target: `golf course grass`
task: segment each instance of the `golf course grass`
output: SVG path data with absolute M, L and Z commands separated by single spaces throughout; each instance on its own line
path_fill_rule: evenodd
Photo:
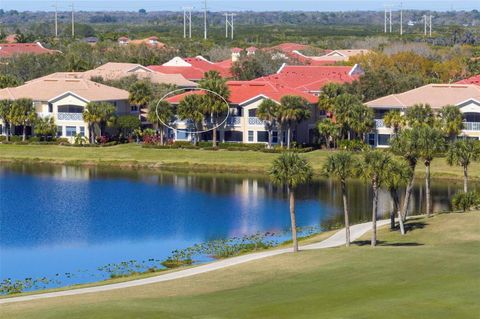
M 373 248 L 368 245 L 368 233 L 349 249 L 345 247 L 285 254 L 178 280 L 98 293 L 0 305 L 1 318 L 167 318 L 395 318 L 477 318 L 480 311 L 480 232 L 480 212 L 438 214 L 431 218 L 419 217 L 410 219 L 407 225 L 408 233 L 404 236 L 385 228 L 380 229 L 378 236 L 380 246 Z
M 0 161 L 8 162 L 15 161 L 29 161 L 41 163 L 49 163 L 81 165 L 103 165 L 125 167 L 141 167 L 193 171 L 241 173 L 259 173 L 264 174 L 278 154 L 249 151 L 230 151 L 224 150 L 218 151 L 174 149 L 154 149 L 144 148 L 136 144 L 126 144 L 108 147 L 79 147 L 48 145 L 30 145 L 0 144 Z M 463 170 L 459 167 L 448 166 L 444 158 L 437 158 L 432 163 L 432 176 L 438 178 L 450 178 L 455 179 L 463 177 Z M 312 165 L 315 173 L 319 174 L 323 164 L 331 151 L 319 150 L 303 154 Z M 480 163 L 471 163 L 469 176 L 473 180 L 480 180 Z M 418 176 L 423 176 L 424 168 L 420 160 L 417 169 Z

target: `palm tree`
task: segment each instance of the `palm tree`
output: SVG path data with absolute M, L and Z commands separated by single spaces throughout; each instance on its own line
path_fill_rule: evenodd
M 342 194 L 343 205 L 346 235 L 346 246 L 348 247 L 350 244 L 350 239 L 349 216 L 347 196 L 346 189 L 346 180 L 355 176 L 358 162 L 357 161 L 350 152 L 341 151 L 328 156 L 327 160 L 324 165 L 322 170 L 324 175 L 331 177 L 335 177 L 340 179 Z
M 352 105 L 350 113 L 351 113 L 351 120 L 349 124 L 350 129 L 355 133 L 355 136 L 361 136 L 364 141 L 365 139 L 365 134 L 372 131 L 374 127 L 374 110 L 361 103 L 356 104 Z
M 445 148 L 445 140 L 442 132 L 438 129 L 426 125 L 422 125 L 418 127 L 418 136 L 419 156 L 423 159 L 425 167 L 426 204 L 426 209 L 427 217 L 430 217 L 432 212 L 431 202 L 430 173 L 430 167 L 431 163 L 435 156 L 442 152 Z
M 206 93 L 204 100 L 203 110 L 206 118 L 209 118 L 213 128 L 212 133 L 212 143 L 213 147 L 217 147 L 217 127 L 219 119 L 224 116 L 229 111 L 229 107 L 223 99 L 227 100 L 231 94 L 226 81 L 217 71 L 209 71 L 204 74 L 204 78 L 199 83 L 201 88 L 211 91 Z M 215 92 L 216 94 L 210 93 Z M 219 96 L 224 98 L 220 98 Z
M 308 119 L 311 115 L 308 102 L 305 98 L 299 96 L 291 95 L 286 95 L 281 98 L 281 102 L 280 115 L 279 117 L 281 122 L 285 124 L 287 128 L 287 149 L 290 149 L 291 139 L 291 130 L 293 125 L 298 123 L 303 120 Z
M 0 118 L 3 122 L 5 129 L 6 141 L 9 141 L 10 133 L 10 120 L 9 116 L 12 106 L 13 102 L 10 100 L 0 100 Z
M 156 100 L 152 100 L 148 105 L 148 112 L 147 117 L 148 121 L 158 128 L 158 127 L 162 127 L 160 134 L 160 144 L 163 145 L 164 143 L 164 138 L 166 127 L 165 125 L 168 125 L 174 122 L 175 113 L 175 109 L 171 104 L 164 100 L 160 101 Z
M 268 148 L 272 148 L 272 139 L 273 129 L 275 126 L 278 119 L 278 115 L 280 107 L 281 106 L 271 99 L 264 99 L 258 107 L 256 112 L 256 116 L 261 120 L 263 120 L 268 131 Z
M 35 133 L 43 137 L 44 141 L 45 139 L 46 141 L 48 136 L 55 136 L 57 128 L 55 121 L 53 117 L 49 116 L 50 117 L 38 117 L 35 122 Z
M 106 127 L 110 127 L 114 125 L 116 120 L 116 108 L 113 104 L 106 102 L 101 102 L 98 104 L 98 108 L 100 112 L 100 116 L 99 129 L 100 136 L 103 136 L 103 133 L 105 133 Z
M 333 143 L 333 147 L 336 148 L 336 141 L 340 136 L 341 131 L 341 127 L 330 119 L 328 117 L 317 123 L 317 128 L 320 134 L 324 137 L 326 142 L 327 148 L 330 148 L 330 143 L 332 142 Z
M 85 107 L 82 115 L 85 122 L 87 122 L 88 126 L 89 138 L 89 143 L 92 144 L 95 142 L 95 136 L 96 138 L 95 129 L 95 125 L 99 125 L 97 124 L 100 123 L 101 119 L 101 111 L 99 108 L 99 104 L 96 102 L 89 102 Z
M 447 163 L 452 166 L 457 165 L 462 167 L 464 172 L 464 192 L 467 193 L 468 191 L 468 167 L 472 161 L 476 161 L 480 160 L 480 142 L 472 139 L 467 139 L 465 140 L 459 140 L 451 144 L 450 145 L 447 152 Z
M 407 216 L 409 204 L 413 189 L 415 176 L 415 169 L 417 165 L 418 160 L 420 156 L 420 147 L 418 143 L 418 129 L 414 128 L 409 128 L 404 130 L 403 130 L 392 138 L 390 142 L 390 149 L 395 155 L 402 156 L 403 158 L 408 164 L 412 173 L 411 177 L 407 184 L 405 192 L 405 197 L 401 211 L 401 215 L 404 222 Z
M 416 104 L 412 107 L 407 109 L 405 115 L 407 123 L 410 127 L 417 125 L 427 124 L 425 125 L 433 126 L 435 122 L 435 117 L 432 109 L 430 105 L 426 104 Z
M 406 120 L 399 110 L 391 110 L 384 115 L 384 120 L 385 126 L 389 128 L 393 128 L 394 135 L 398 134 L 401 129 L 406 125 Z
M 458 106 L 453 105 L 449 105 L 442 108 L 439 112 L 439 123 L 442 130 L 449 138 L 452 142 L 460 134 L 464 127 L 463 120 L 463 116 Z
M 400 160 L 392 159 L 385 171 L 383 171 L 384 176 L 383 178 L 385 183 L 384 185 L 390 193 L 393 204 L 393 208 L 390 214 L 391 225 L 391 229 L 395 229 L 395 215 L 399 216 L 398 217 L 401 234 L 404 235 L 405 233 L 403 220 L 402 215 L 400 209 L 400 203 L 398 191 L 400 187 L 408 184 L 413 174 L 412 170 L 406 161 Z
M 390 164 L 391 160 L 391 156 L 386 152 L 379 150 L 373 150 L 365 153 L 362 161 L 360 170 L 361 176 L 371 184 L 373 192 L 372 219 L 372 236 L 371 245 L 376 247 L 377 235 L 377 228 L 378 200 L 378 192 L 379 188 L 383 186 L 385 177 L 383 173 L 387 168 Z
M 290 211 L 291 224 L 293 247 L 293 252 L 298 252 L 297 230 L 295 212 L 295 190 L 299 185 L 307 183 L 311 180 L 312 174 L 312 170 L 311 166 L 307 160 L 295 153 L 289 152 L 284 152 L 276 159 L 275 159 L 269 171 L 269 175 L 274 184 L 281 185 L 286 185 L 289 193 Z
M 202 106 L 204 102 L 204 99 L 202 95 L 195 94 L 191 94 L 184 97 L 180 102 L 178 106 L 178 115 L 181 120 L 185 121 L 190 122 L 191 126 L 189 129 L 193 129 L 194 131 L 198 130 L 203 123 L 204 119 L 204 114 L 202 111 Z M 196 137 L 193 142 L 196 146 L 198 139 L 198 132 Z
M 141 115 L 141 111 L 152 99 L 153 92 L 151 87 L 147 83 L 143 81 L 138 81 L 130 86 L 129 91 L 129 102 L 134 105 L 138 106 L 139 112 L 139 118 Z
M 333 112 L 335 108 L 336 98 L 340 95 L 345 93 L 345 89 L 342 85 L 335 83 L 327 83 L 322 89 L 322 91 L 319 96 L 319 100 L 318 105 L 319 109 L 326 112 Z
M 23 127 L 22 141 L 26 141 L 26 128 L 34 123 L 37 117 L 36 111 L 33 105 L 33 100 L 25 98 L 21 98 L 14 101 L 9 113 L 8 117 L 11 123 L 15 125 L 19 125 Z

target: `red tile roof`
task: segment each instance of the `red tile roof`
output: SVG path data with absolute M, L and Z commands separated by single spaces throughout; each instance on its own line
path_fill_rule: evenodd
M 284 65 L 278 73 L 260 78 L 258 80 L 266 81 L 276 85 L 280 85 L 305 92 L 318 91 L 327 83 L 349 83 L 358 78 L 359 74 L 349 75 L 353 68 L 349 66 L 296 66 Z
M 52 50 L 44 48 L 39 42 L 34 43 L 6 43 L 4 44 L 0 43 L 0 58 L 5 57 L 10 57 L 17 54 L 41 54 L 54 53 L 58 53 L 61 51 Z
M 230 90 L 229 102 L 233 104 L 243 104 L 248 101 L 257 97 L 262 96 L 279 102 L 283 96 L 290 95 L 295 95 L 303 97 L 313 104 L 317 102 L 318 98 L 310 94 L 264 81 L 230 81 L 227 83 Z M 202 94 L 201 91 L 192 91 L 171 97 L 167 99 L 170 103 L 179 103 L 186 95 L 195 94 Z
M 311 47 L 312 46 L 294 43 L 284 43 L 277 45 L 270 48 L 268 49 L 272 50 L 276 50 L 281 51 L 285 53 L 293 53 L 293 51 L 299 51 L 307 49 Z
M 476 75 L 469 78 L 465 79 L 462 80 L 457 82 L 457 84 L 473 84 L 480 85 L 480 74 L 478 75 Z
M 201 58 L 196 57 L 194 58 L 184 58 L 183 60 L 192 66 L 176 66 L 154 65 L 148 66 L 149 69 L 162 73 L 167 74 L 182 74 L 186 78 L 190 80 L 199 80 L 203 78 L 205 72 L 211 71 L 215 71 L 219 72 L 222 77 L 228 78 L 232 76 L 231 71 L 230 73 L 231 62 L 228 63 L 224 61 L 217 63 L 210 62 L 206 60 Z
M 239 53 L 243 51 L 243 49 L 242 48 L 234 47 L 236 48 L 232 48 L 231 51 L 231 52 L 235 53 Z

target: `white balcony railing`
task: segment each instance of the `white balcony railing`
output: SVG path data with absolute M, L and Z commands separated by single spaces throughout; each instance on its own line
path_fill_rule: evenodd
M 373 120 L 375 121 L 375 127 L 378 128 L 384 128 L 385 126 L 384 120 L 382 119 L 377 119 Z
M 480 131 L 480 122 L 464 122 L 464 130 L 469 131 Z
M 75 121 L 83 121 L 83 117 L 82 113 L 72 113 L 60 112 L 58 113 L 57 114 L 57 118 L 58 120 Z
M 251 125 L 264 125 L 265 123 L 265 122 L 261 120 L 256 117 L 249 117 L 248 120 L 248 124 Z
M 241 123 L 241 117 L 237 116 L 229 116 L 227 120 L 227 125 L 240 125 Z

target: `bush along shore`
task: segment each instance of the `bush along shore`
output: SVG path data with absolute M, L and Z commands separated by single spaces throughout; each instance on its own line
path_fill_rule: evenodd
M 111 263 L 98 267 L 96 274 L 88 270 L 80 270 L 77 272 L 58 273 L 50 277 L 45 276 L 38 278 L 13 279 L 9 278 L 5 279 L 0 282 L 0 295 L 12 295 L 24 292 L 46 289 L 56 287 L 61 287 L 65 281 L 70 281 L 80 278 L 92 277 L 110 279 L 123 278 L 127 278 L 144 274 L 155 273 L 177 268 L 240 255 L 246 253 L 273 248 L 290 242 L 285 240 L 285 236 L 289 231 L 286 230 L 278 233 L 268 232 L 258 232 L 254 234 L 230 238 L 213 240 L 196 244 L 190 247 L 185 248 L 172 251 L 169 257 L 164 260 L 153 258 L 145 260 L 134 260 L 124 261 L 117 263 Z M 308 238 L 322 231 L 319 227 L 311 226 L 306 227 L 299 227 L 298 231 L 302 239 Z

